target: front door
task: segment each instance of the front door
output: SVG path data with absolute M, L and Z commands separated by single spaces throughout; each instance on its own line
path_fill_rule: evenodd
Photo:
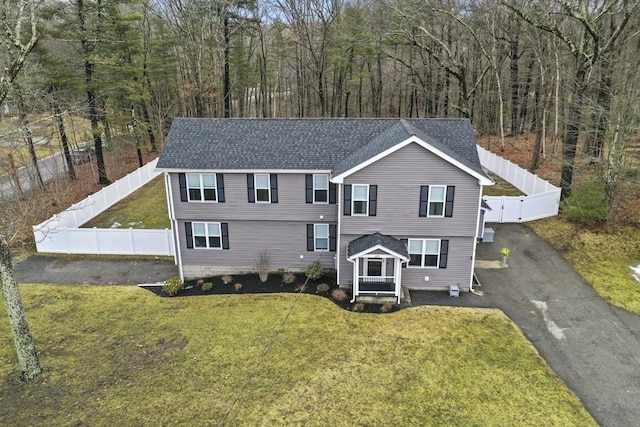
M 365 276 L 374 277 L 380 277 L 384 275 L 383 271 L 384 267 L 383 259 L 367 258 L 366 261 L 366 267 Z

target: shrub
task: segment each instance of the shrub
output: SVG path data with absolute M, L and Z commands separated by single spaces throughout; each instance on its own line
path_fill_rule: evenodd
M 201 286 L 205 283 L 204 280 L 205 279 L 198 279 L 196 282 L 196 286 Z
M 318 284 L 316 288 L 317 293 L 324 294 L 328 292 L 329 290 L 329 285 L 328 285 L 325 283 L 320 283 L 322 284 Z
M 352 310 L 356 312 L 360 312 L 364 311 L 365 307 L 365 304 L 361 302 L 354 304 Z
M 234 288 L 236 291 L 240 291 L 241 290 L 243 286 L 240 282 L 234 284 Z
M 202 284 L 202 291 L 205 292 L 210 291 L 214 286 L 212 282 L 206 282 Z
M 176 295 L 180 290 L 184 289 L 184 283 L 179 277 L 175 276 L 164 281 L 162 288 L 162 291 L 166 294 L 170 296 Z
M 312 280 L 316 280 L 323 276 L 323 269 L 319 262 L 316 261 L 308 266 L 305 270 L 306 275 Z
M 267 251 L 263 249 L 259 254 L 256 260 L 256 266 L 261 283 L 262 282 L 266 282 L 271 267 L 270 264 L 270 257 Z
M 288 284 L 293 284 L 296 278 L 295 275 L 291 272 L 285 272 L 282 277 L 283 283 Z
M 334 289 L 331 294 L 332 298 L 337 301 L 345 301 L 348 297 L 347 293 L 344 290 L 340 289 Z
M 300 292 L 305 292 L 307 290 L 307 286 L 306 284 L 302 284 L 295 287 L 295 291 Z
M 227 275 L 222 276 L 222 281 L 224 285 L 229 284 L 233 281 L 233 277 L 232 276 L 227 274 Z
M 595 222 L 606 221 L 610 208 L 606 199 L 604 182 L 597 180 L 591 180 L 575 188 L 570 195 L 561 204 L 561 211 L 567 220 L 587 224 L 592 224 Z
M 385 303 L 381 306 L 380 310 L 382 313 L 386 313 L 392 310 L 394 306 L 394 304 L 390 303 Z

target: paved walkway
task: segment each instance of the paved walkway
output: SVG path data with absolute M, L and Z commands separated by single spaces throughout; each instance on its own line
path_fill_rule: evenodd
M 640 317 L 609 305 L 597 295 L 556 251 L 525 226 L 514 224 L 492 226 L 496 231 L 495 242 L 479 244 L 477 260 L 498 260 L 500 248 L 504 246 L 511 248 L 508 268 L 495 268 L 475 269 L 481 285 L 475 289 L 482 290 L 483 296 L 466 293 L 459 298 L 449 298 L 445 292 L 411 292 L 412 304 L 436 304 L 499 308 L 516 323 L 546 361 L 576 394 L 601 426 L 640 426 Z

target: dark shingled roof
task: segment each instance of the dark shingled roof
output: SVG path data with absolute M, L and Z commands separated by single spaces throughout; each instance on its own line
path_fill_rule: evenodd
M 376 233 L 361 236 L 349 243 L 347 254 L 349 258 L 354 255 L 365 251 L 379 245 L 384 247 L 394 252 L 409 258 L 407 246 L 399 240 L 391 236 L 381 234 L 376 232 Z
M 359 164 L 414 135 L 484 176 L 478 157 L 472 128 L 469 119 L 364 119 L 328 118 L 306 119 L 212 119 L 176 118 L 173 123 L 157 166 L 159 169 L 190 170 L 332 170 L 334 176 Z

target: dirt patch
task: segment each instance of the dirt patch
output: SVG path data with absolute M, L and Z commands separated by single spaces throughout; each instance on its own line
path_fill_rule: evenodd
M 162 351 L 173 350 L 180 350 L 184 348 L 188 344 L 188 340 L 184 337 L 174 337 L 169 339 L 164 339 L 157 343 L 158 349 Z

